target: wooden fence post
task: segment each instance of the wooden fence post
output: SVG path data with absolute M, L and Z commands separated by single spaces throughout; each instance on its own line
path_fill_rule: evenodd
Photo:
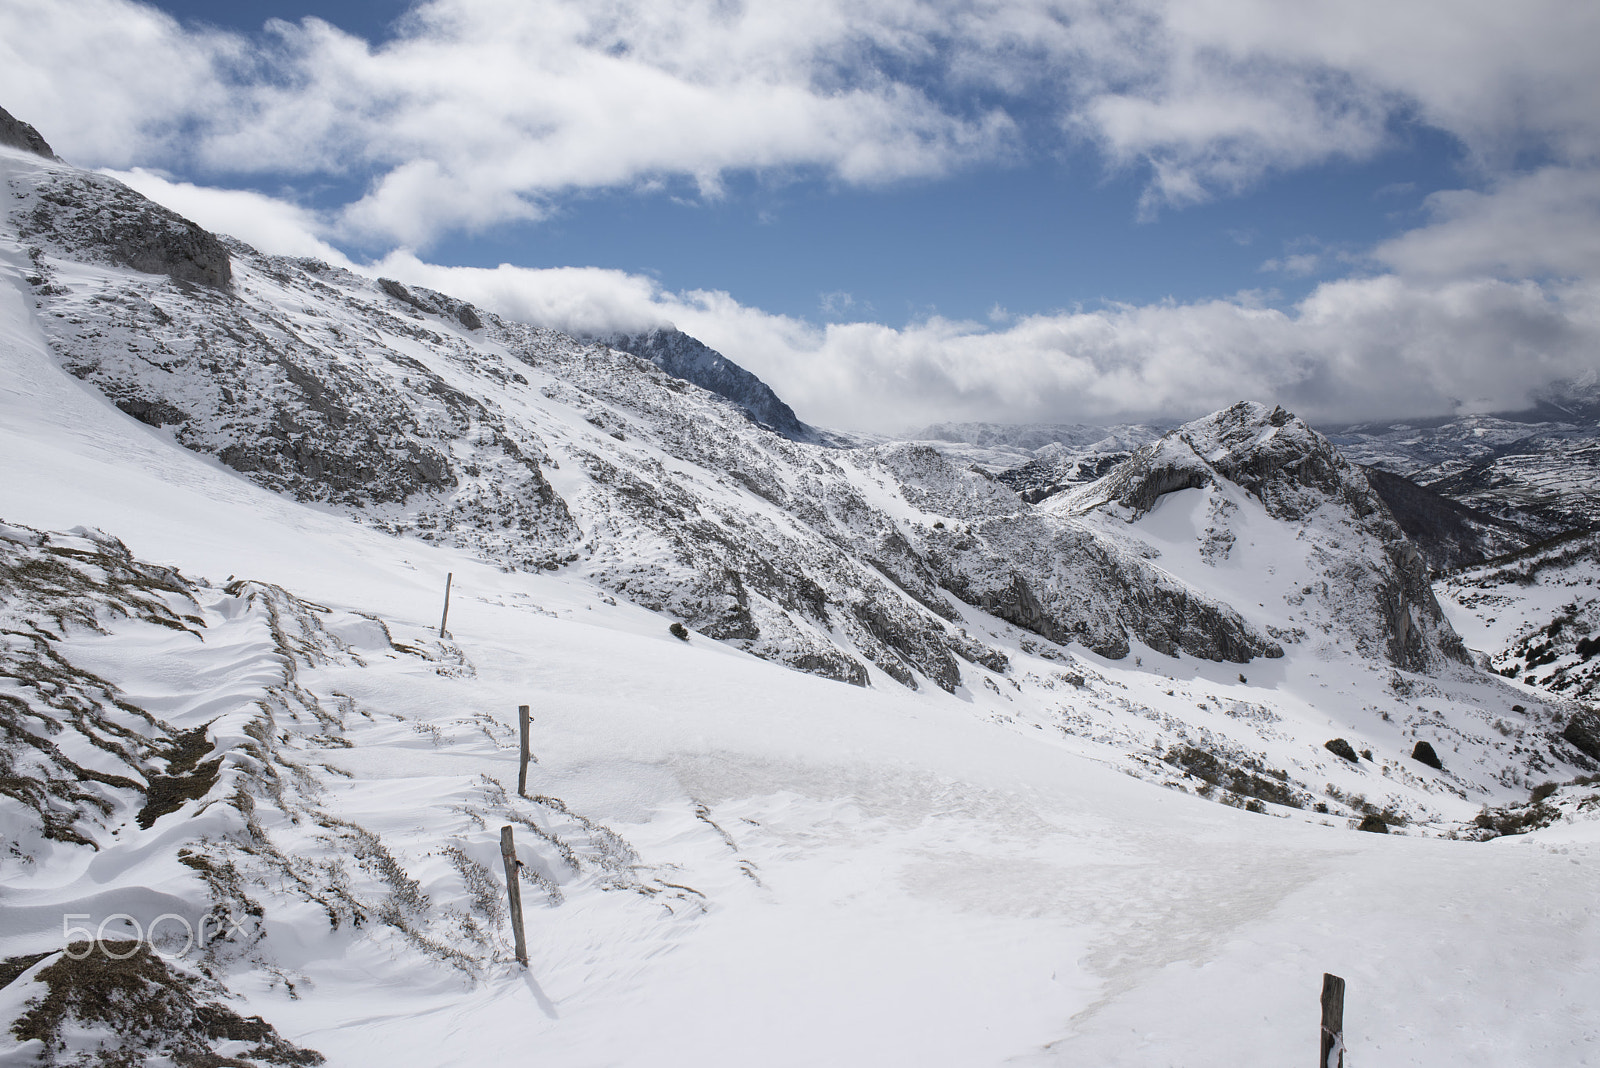
M 513 835 L 513 828 L 507 824 L 501 831 L 501 849 L 505 867 L 508 891 L 510 916 L 514 936 L 516 960 L 525 967 L 528 963 L 520 891 L 519 873 L 520 863 L 517 859 Z
M 520 766 L 517 792 L 520 797 L 527 797 L 526 791 L 528 767 L 530 760 L 530 706 L 521 704 L 518 709 L 519 715 L 520 739 Z
M 1325 972 L 1321 997 L 1321 1019 L 1319 1068 L 1343 1068 L 1343 1017 L 1345 990 L 1345 979 Z
M 444 605 L 439 628 L 439 637 L 442 641 L 446 636 L 446 624 L 448 613 L 451 588 L 453 580 L 453 573 L 447 573 L 447 584 L 444 599 Z

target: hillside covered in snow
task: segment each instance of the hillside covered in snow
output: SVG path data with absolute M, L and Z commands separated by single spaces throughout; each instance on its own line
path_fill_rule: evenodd
M 1365 470 L 1289 411 L 1246 402 L 1174 429 L 1134 428 L 1048 442 L 1075 466 L 1044 495 L 924 442 L 841 443 L 808 427 L 754 377 L 681 335 L 580 340 L 419 288 L 257 250 L 203 230 L 105 176 L 70 167 L 19 134 L 0 150 L 0 675 L 0 1061 L 26 1063 L 466 1064 L 506 1058 L 554 1064 L 1216 1064 L 1293 1062 L 1313 1044 L 1321 972 L 1350 980 L 1348 1046 L 1372 1063 L 1581 1064 L 1600 1022 L 1588 993 L 1600 932 L 1589 918 L 1600 732 L 1592 713 L 1588 545 L 1464 575 L 1436 595 L 1427 563 Z M 500 829 L 512 827 L 531 961 L 513 961 Z M 517 792 L 517 706 L 532 709 L 534 759 L 525 796 Z

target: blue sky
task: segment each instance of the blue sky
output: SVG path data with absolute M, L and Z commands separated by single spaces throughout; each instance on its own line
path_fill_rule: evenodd
M 661 190 L 605 189 L 574 193 L 542 221 L 446 235 L 426 249 L 434 262 L 483 267 L 509 262 L 528 267 L 595 266 L 648 274 L 670 289 L 715 288 L 770 311 L 825 320 L 914 320 L 936 313 L 963 319 L 984 319 L 997 307 L 1022 315 L 1099 302 L 1189 301 L 1257 289 L 1273 304 L 1290 304 L 1304 296 L 1329 267 L 1303 273 L 1263 266 L 1312 251 L 1355 252 L 1416 223 L 1426 193 L 1463 184 L 1462 146 L 1448 135 L 1413 122 L 1395 122 L 1384 147 L 1368 160 L 1339 159 L 1266 177 L 1248 192 L 1141 218 L 1140 199 L 1149 175 L 1138 165 L 1115 168 L 1048 128 L 1048 117 L 1030 116 L 1038 138 L 1013 159 L 971 162 L 946 175 L 863 189 L 814 174 L 733 172 L 717 197 L 702 197 L 691 180 L 668 181 Z M 385 0 L 288 4 L 262 0 L 225 4 L 195 0 L 167 0 L 154 5 L 185 22 L 256 35 L 269 19 L 319 18 L 376 44 L 394 37 L 409 4 Z M 301 191 L 309 200 L 332 204 L 355 191 L 344 182 Z M 382 241 L 343 241 L 346 252 L 371 256 L 387 251 Z M 1025 115 L 1029 101 L 1011 105 Z
M 1475 0 L 1186 0 L 965 0 L 731 4 L 720 0 L 466 0 L 137 4 L 131 0 L 13 0 L 0 10 L 0 104 L 38 125 L 67 159 L 106 169 L 201 222 L 278 253 L 310 254 L 452 291 L 503 313 L 583 332 L 675 322 L 766 377 L 811 421 L 883 431 L 934 420 L 1081 421 L 1188 417 L 1243 397 L 1281 402 L 1322 421 L 1515 408 L 1548 383 L 1594 372 L 1600 217 L 1600 10 L 1540 0 L 1515 7 Z

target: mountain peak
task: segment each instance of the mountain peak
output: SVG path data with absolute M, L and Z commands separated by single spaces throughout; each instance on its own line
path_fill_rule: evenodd
M 3 108 L 0 108 L 0 144 L 20 149 L 51 160 L 59 160 L 49 145 L 35 127 L 14 117 Z
M 691 382 L 735 404 L 755 423 L 792 440 L 816 442 L 820 439 L 815 431 L 800 421 L 792 409 L 760 378 L 697 339 L 669 325 L 636 334 L 619 333 L 594 338 L 608 346 L 649 361 L 670 375 Z
M 1335 446 L 1301 419 L 1281 407 L 1246 401 L 1183 425 L 1140 449 L 1097 484 L 1078 495 L 1088 509 L 1114 499 L 1137 516 L 1149 512 L 1163 495 L 1177 490 L 1203 487 L 1220 476 L 1256 497 L 1274 519 L 1299 520 L 1333 498 L 1342 501 L 1362 517 L 1373 511 L 1375 498 L 1357 469 L 1341 456 Z

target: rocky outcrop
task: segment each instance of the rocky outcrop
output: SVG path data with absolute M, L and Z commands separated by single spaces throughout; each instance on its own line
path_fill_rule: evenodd
M 1333 500 L 1362 517 L 1372 514 L 1378 501 L 1358 470 L 1344 460 L 1325 438 L 1282 408 L 1244 402 L 1177 429 L 1138 451 L 1096 485 L 1096 495 L 1105 501 L 1115 501 L 1138 516 L 1147 512 L 1167 493 L 1209 485 L 1218 475 L 1239 486 L 1259 501 L 1272 518 L 1295 522 Z
M 51 160 L 58 159 L 49 145 L 32 125 L 17 119 L 4 109 L 0 107 L 0 144 L 20 149 Z
M 29 207 L 13 213 L 22 238 L 46 242 L 81 259 L 99 260 L 141 272 L 166 275 L 177 282 L 225 290 L 233 279 L 228 251 L 216 236 L 109 177 L 82 171 L 54 174 L 33 191 Z
M 791 408 L 758 377 L 693 337 L 668 326 L 643 333 L 606 335 L 595 339 L 609 346 L 650 361 L 667 373 L 699 386 L 735 404 L 755 423 L 793 440 L 817 441 L 816 433 L 800 421 Z
M 401 303 L 422 313 L 452 317 L 470 332 L 483 329 L 483 323 L 474 306 L 433 291 L 420 288 L 414 291 L 394 279 L 380 278 L 378 284 L 383 291 Z

